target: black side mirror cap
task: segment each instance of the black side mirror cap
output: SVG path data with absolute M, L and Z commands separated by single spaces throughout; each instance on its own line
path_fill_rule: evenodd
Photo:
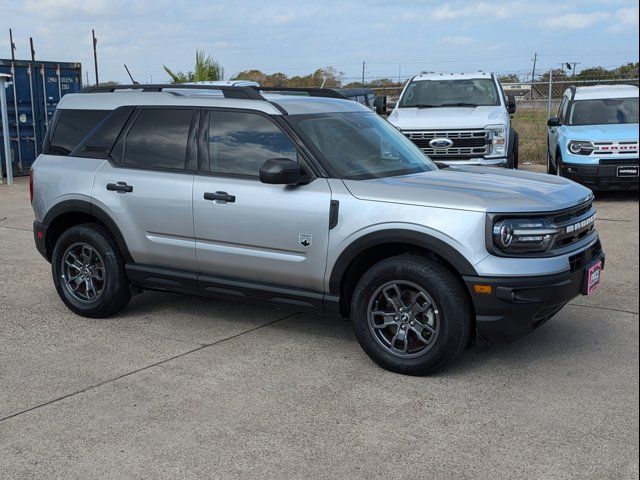
M 510 115 L 511 115 L 515 114 L 516 110 L 516 104 L 515 97 L 511 92 L 508 96 L 507 105 L 507 110 Z
M 559 127 L 561 124 L 560 119 L 557 117 L 550 117 L 547 121 L 547 126 L 550 127 Z
M 299 164 L 293 160 L 285 158 L 274 158 L 266 161 L 260 168 L 260 182 L 267 184 L 294 185 L 308 183 L 312 178 L 308 175 L 303 174 Z
M 380 115 L 388 113 L 387 112 L 388 97 L 385 95 L 379 95 L 381 96 L 376 96 L 374 100 L 374 106 L 376 113 Z

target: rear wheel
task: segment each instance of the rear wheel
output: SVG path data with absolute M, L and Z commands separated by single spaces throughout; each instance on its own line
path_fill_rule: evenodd
M 130 300 L 131 294 L 125 271 L 124 260 L 110 234 L 104 227 L 96 224 L 84 224 L 70 228 L 62 234 L 55 244 L 51 263 L 54 283 L 60 298 L 74 313 L 85 317 L 100 318 L 110 316 L 125 307 Z
M 359 282 L 353 295 L 352 314 L 356 338 L 369 357 L 382 367 L 393 372 L 411 375 L 426 375 L 436 372 L 452 360 L 467 344 L 471 320 L 471 308 L 463 287 L 457 278 L 445 267 L 433 260 L 413 255 L 403 255 L 384 260 L 372 267 Z

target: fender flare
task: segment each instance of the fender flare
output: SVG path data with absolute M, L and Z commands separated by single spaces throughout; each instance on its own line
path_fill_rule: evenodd
M 329 292 L 333 294 L 340 294 L 341 282 L 352 263 L 360 254 L 373 247 L 385 244 L 396 243 L 407 244 L 429 250 L 442 258 L 452 265 L 461 276 L 477 276 L 477 272 L 468 260 L 459 252 L 455 248 L 441 240 L 427 234 L 409 230 L 397 229 L 390 229 L 369 233 L 355 240 L 341 252 L 333 267 L 329 279 Z
M 130 253 L 123 235 L 116 223 L 106 211 L 86 200 L 72 199 L 74 200 L 65 200 L 56 204 L 49 210 L 41 222 L 48 227 L 59 217 L 64 214 L 75 213 L 81 213 L 90 215 L 94 217 L 107 228 L 112 235 L 118 247 L 126 262 L 132 262 L 133 260 Z

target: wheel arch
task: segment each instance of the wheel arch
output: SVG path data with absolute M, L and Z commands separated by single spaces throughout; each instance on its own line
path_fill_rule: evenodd
M 340 312 L 347 317 L 349 313 L 351 300 L 354 287 L 363 273 L 376 263 L 386 258 L 405 253 L 415 253 L 433 258 L 445 265 L 462 280 L 462 276 L 473 276 L 478 275 L 472 264 L 456 249 L 442 240 L 428 234 L 410 230 L 396 229 L 391 229 L 369 233 L 355 240 L 343 250 L 334 264 L 329 276 L 328 287 L 329 293 L 340 297 Z
M 44 217 L 42 223 L 47 226 L 47 231 L 45 240 L 46 252 L 46 258 L 51 261 L 54 247 L 57 240 L 62 233 L 67 229 L 73 226 L 85 223 L 97 223 L 103 225 L 111 234 L 126 262 L 131 262 L 132 258 L 126 244 L 125 239 L 115 221 L 101 208 L 85 200 L 66 200 L 56 204 L 50 209 Z

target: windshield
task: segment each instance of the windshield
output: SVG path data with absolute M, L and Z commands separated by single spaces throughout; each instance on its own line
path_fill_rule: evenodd
M 613 99 L 579 100 L 574 102 L 572 106 L 569 121 L 569 125 L 593 125 L 622 124 L 639 123 L 639 102 L 638 98 L 619 98 Z
M 436 170 L 435 164 L 430 160 L 409 140 L 385 120 L 372 113 L 352 112 L 348 113 L 333 113 L 306 115 L 292 115 L 287 117 L 299 134 L 309 140 L 321 155 L 330 174 L 338 178 L 349 179 L 364 179 L 397 176 Z
M 453 80 L 443 79 L 441 80 L 426 80 L 412 81 L 407 87 L 400 101 L 399 108 L 406 108 L 411 107 L 426 108 L 454 106 L 495 106 L 500 105 L 500 97 L 494 81 L 490 79 L 471 79 Z

